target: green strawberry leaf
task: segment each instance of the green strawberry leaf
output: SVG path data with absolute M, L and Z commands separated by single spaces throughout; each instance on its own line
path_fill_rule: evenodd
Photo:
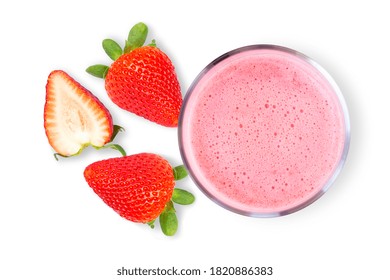
M 195 196 L 191 193 L 185 190 L 177 188 L 176 187 L 173 191 L 172 197 L 172 201 L 178 204 L 184 205 L 188 205 L 193 203 L 195 200 Z
M 127 53 L 137 48 L 141 47 L 145 43 L 148 32 L 148 26 L 141 22 L 136 24 L 131 28 L 131 29 L 129 33 L 128 38 L 125 43 L 125 47 L 124 52 Z
M 111 137 L 110 142 L 112 142 L 119 132 L 125 131 L 124 130 L 124 128 L 118 125 L 113 125 L 113 133 Z
M 105 145 L 101 147 L 95 147 L 94 145 L 94 148 L 98 150 L 101 149 L 110 148 L 118 151 L 123 155 L 121 156 L 126 156 L 126 151 L 118 144 L 111 143 L 120 131 L 121 133 L 125 129 L 118 125 L 113 125 L 113 133 L 109 142 Z
M 105 78 L 107 73 L 109 69 L 109 67 L 105 65 L 100 64 L 96 64 L 91 66 L 86 69 L 86 72 L 92 75 L 93 76 L 100 78 Z
M 160 226 L 164 234 L 168 236 L 172 236 L 177 232 L 178 226 L 178 221 L 172 201 L 169 201 L 165 207 L 164 211 L 160 214 L 159 218 Z
M 60 157 L 61 157 L 65 158 L 73 156 L 74 155 L 68 156 L 62 155 L 59 153 L 54 153 L 54 157 L 56 161 L 57 160 L 58 162 L 59 158 Z
M 175 181 L 176 181 L 180 180 L 184 178 L 188 175 L 187 171 L 184 165 L 179 165 L 181 166 L 177 166 L 173 168 L 173 172 Z
M 111 39 L 104 39 L 102 43 L 103 48 L 107 55 L 114 61 L 118 59 L 122 54 L 122 49 L 118 43 Z
M 97 150 L 108 148 L 110 148 L 118 151 L 123 155 L 121 156 L 126 156 L 126 151 L 118 144 L 109 143 L 101 147 L 95 147 L 95 146 L 93 147 Z

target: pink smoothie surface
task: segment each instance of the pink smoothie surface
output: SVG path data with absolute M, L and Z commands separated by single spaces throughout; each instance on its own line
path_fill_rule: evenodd
M 339 166 L 346 146 L 346 127 L 345 114 L 333 84 L 314 66 L 301 56 L 281 49 L 261 48 L 239 52 L 224 58 L 200 75 L 187 94 L 179 130 L 182 155 L 191 175 L 201 189 L 216 202 L 234 211 L 250 214 L 276 215 L 292 209 L 299 209 L 315 200 L 325 191 Z

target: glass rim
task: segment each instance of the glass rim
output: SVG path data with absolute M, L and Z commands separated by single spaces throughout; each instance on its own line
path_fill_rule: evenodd
M 189 175 L 199 189 L 211 200 L 220 206 L 232 212 L 250 217 L 261 218 L 277 217 L 287 215 L 298 211 L 308 206 L 321 197 L 331 187 L 341 171 L 345 163 L 348 154 L 350 142 L 350 120 L 347 105 L 344 97 L 339 87 L 333 78 L 321 65 L 311 58 L 304 54 L 295 50 L 283 46 L 268 44 L 255 44 L 234 49 L 221 55 L 208 64 L 196 77 L 188 89 L 183 99 L 182 107 L 179 118 L 178 127 L 178 140 L 180 153 L 184 165 L 187 169 Z M 262 50 L 260 49 L 275 50 L 292 55 L 306 62 L 316 69 L 324 78 L 329 84 L 335 95 L 339 103 L 344 121 L 344 144 L 340 158 L 333 172 L 324 185 L 320 188 L 318 192 L 308 198 L 299 204 L 281 211 L 267 212 L 256 212 L 237 208 L 222 201 L 212 194 L 196 177 L 192 169 L 185 152 L 183 140 L 183 127 L 184 117 L 188 102 L 195 88 L 205 75 L 215 66 L 232 56 L 245 52 L 253 50 Z

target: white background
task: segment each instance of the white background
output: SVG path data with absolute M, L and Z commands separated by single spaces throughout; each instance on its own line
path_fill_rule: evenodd
M 386 1 L 354 1 L 220 1 L 90 1 L 8 1 L 0 5 L 1 39 L 0 87 L 1 101 L 0 119 L 1 123 L 0 252 L 0 279 L 108 279 L 131 278 L 116 276 L 116 269 L 123 267 L 162 268 L 198 268 L 209 273 L 211 266 L 272 266 L 275 274 L 263 279 L 390 279 L 388 265 L 390 245 L 389 215 L 390 97 L 390 47 L 388 27 L 390 23 Z M 121 110 L 108 99 L 102 81 L 87 74 L 84 69 L 92 64 L 110 62 L 100 45 L 104 38 L 113 38 L 122 44 L 131 26 L 140 21 L 147 23 L 150 30 L 149 40 L 155 38 L 159 47 L 169 55 L 175 64 L 184 95 L 193 79 L 211 60 L 234 48 L 257 43 L 279 44 L 298 50 L 313 58 L 331 73 L 343 92 L 350 111 L 352 134 L 350 151 L 346 165 L 333 187 L 318 201 L 301 211 L 281 218 L 263 219 L 248 218 L 224 210 L 205 197 L 189 179 L 179 182 L 179 186 L 193 192 L 197 198 L 196 204 L 188 207 L 179 207 L 180 229 L 174 238 L 165 237 L 158 228 L 151 230 L 146 226 L 129 222 L 121 218 L 101 201 L 86 184 L 83 177 L 83 168 L 94 161 L 120 155 L 114 151 L 86 150 L 81 157 L 55 161 L 43 129 L 43 110 L 47 75 L 54 69 L 63 69 L 99 97 L 111 111 L 115 122 L 127 130 L 116 139 L 129 153 L 152 152 L 161 154 L 175 166 L 181 163 L 177 140 L 177 129 L 161 127 Z M 256 279 L 260 277 L 211 277 L 204 274 L 200 277 L 179 277 L 185 279 Z M 132 276 L 133 279 L 159 279 L 158 277 Z

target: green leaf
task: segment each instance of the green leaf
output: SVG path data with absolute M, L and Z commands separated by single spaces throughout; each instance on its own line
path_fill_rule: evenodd
M 109 143 L 101 147 L 95 147 L 94 145 L 94 148 L 98 150 L 102 149 L 109 148 L 119 151 L 122 155 L 122 156 L 126 156 L 126 151 L 118 144 L 113 144 Z
M 145 43 L 148 32 L 148 28 L 144 23 L 140 22 L 140 23 L 135 24 L 131 29 L 129 33 L 128 38 L 126 41 L 124 52 L 127 53 L 137 48 L 141 47 Z
M 110 142 L 112 142 L 119 132 L 125 131 L 124 130 L 124 128 L 118 125 L 113 125 L 113 133 L 111 137 Z
M 105 79 L 107 73 L 109 69 L 109 67 L 105 65 L 100 64 L 96 64 L 91 66 L 86 69 L 86 72 L 96 77 Z
M 173 168 L 174 178 L 176 181 L 180 180 L 184 178 L 188 175 L 187 171 L 184 165 L 179 165 L 181 166 L 177 166 Z
M 193 203 L 195 200 L 195 196 L 191 193 L 185 190 L 177 188 L 176 187 L 173 191 L 172 197 L 172 201 L 178 204 L 184 205 L 188 205 Z
M 62 155 L 59 153 L 54 153 L 54 157 L 58 162 L 59 158 L 57 157 L 63 157 L 64 158 L 71 157 L 69 156 Z
M 165 207 L 164 211 L 160 214 L 159 218 L 160 226 L 164 234 L 168 236 L 172 236 L 177 232 L 178 226 L 178 221 L 172 201 L 169 201 Z
M 103 48 L 107 55 L 114 61 L 116 60 L 123 54 L 122 49 L 118 43 L 111 39 L 104 39 L 102 43 Z

